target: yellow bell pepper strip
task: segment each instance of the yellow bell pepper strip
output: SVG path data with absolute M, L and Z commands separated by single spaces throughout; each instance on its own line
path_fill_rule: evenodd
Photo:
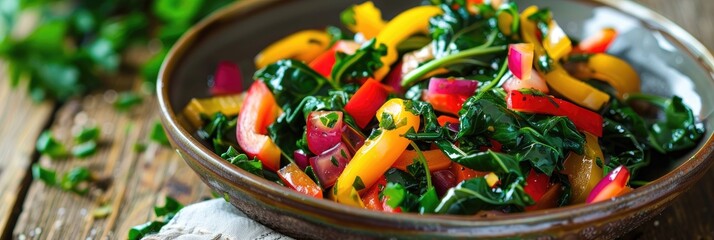
M 381 125 L 356 153 L 339 177 L 333 189 L 334 199 L 338 202 L 358 207 L 363 207 L 362 201 L 356 193 L 360 190 L 369 189 L 394 163 L 404 151 L 411 141 L 402 136 L 411 129 L 415 130 L 419 128 L 420 118 L 408 110 L 405 104 L 405 100 L 395 98 L 386 102 L 378 111 L 376 115 Z
M 380 81 L 386 76 L 390 69 L 390 66 L 398 59 L 397 45 L 412 35 L 418 33 L 426 33 L 428 30 L 429 21 L 434 15 L 442 14 L 442 10 L 437 6 L 419 6 L 410 9 L 403 12 L 387 23 L 377 36 L 377 46 L 384 44 L 387 46 L 387 55 L 383 56 L 381 59 L 383 66 L 375 72 L 375 79 Z
M 606 54 L 596 54 L 590 57 L 587 64 L 591 74 L 590 78 L 607 82 L 610 85 L 617 91 L 619 97 L 623 99 L 626 94 L 631 93 L 640 92 L 640 80 L 635 70 L 625 61 L 619 58 Z
M 544 48 L 551 58 L 555 61 L 557 61 L 568 54 L 572 51 L 572 42 L 565 33 L 555 20 L 551 20 L 549 24 L 549 31 L 542 43 Z
M 610 97 L 609 95 L 573 77 L 560 66 L 554 66 L 554 68 L 549 72 L 545 74 L 546 83 L 549 85 L 550 89 L 559 93 L 568 99 L 582 106 L 594 111 L 598 111 L 603 105 L 609 101 Z
M 355 33 L 361 33 L 364 39 L 371 39 L 377 36 L 386 24 L 382 18 L 381 11 L 374 6 L 373 2 L 367 1 L 361 4 L 352 6 L 352 7 L 342 12 L 341 17 L 347 28 Z
M 565 161 L 564 162 L 562 173 L 567 175 L 571 184 L 572 190 L 572 203 L 584 203 L 586 200 L 589 194 L 602 178 L 603 172 L 602 168 L 597 165 L 597 160 L 604 161 L 604 157 L 601 149 L 598 143 L 598 138 L 591 134 L 585 132 L 586 142 L 584 146 L 584 154 L 580 155 L 570 152 Z
M 567 73 L 557 61 L 553 61 L 550 65 L 550 69 L 544 69 L 540 64 L 536 64 L 537 70 L 543 74 L 550 89 L 559 93 L 568 99 L 582 106 L 595 111 L 599 110 L 610 99 L 609 95 L 579 80 L 574 78 Z M 524 41 L 528 43 L 533 43 L 535 48 L 536 59 L 541 59 L 547 57 L 547 54 L 541 43 L 536 36 L 536 27 L 533 21 L 527 18 L 538 11 L 538 7 L 532 6 L 522 12 L 521 16 L 521 35 Z
M 264 49 L 255 57 L 254 61 L 257 69 L 260 69 L 279 60 L 291 58 L 306 62 L 310 62 L 330 47 L 331 37 L 325 31 L 313 30 L 304 30 L 288 36 L 270 45 Z
M 185 108 L 182 113 L 183 117 L 194 127 L 197 128 L 202 125 L 201 114 L 210 116 L 218 112 L 220 112 L 228 116 L 236 116 L 240 111 L 245 97 L 245 93 L 226 95 L 200 99 L 198 98 L 193 98 Z

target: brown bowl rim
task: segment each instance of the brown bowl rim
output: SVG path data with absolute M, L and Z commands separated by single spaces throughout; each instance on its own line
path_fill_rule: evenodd
M 189 148 L 185 151 L 198 154 L 198 164 L 220 168 L 226 173 L 242 179 L 251 184 L 251 191 L 284 197 L 282 202 L 298 208 L 308 207 L 326 212 L 331 212 L 333 217 L 343 213 L 358 218 L 372 219 L 390 222 L 411 222 L 417 224 L 436 224 L 446 226 L 471 227 L 529 225 L 545 223 L 587 223 L 607 218 L 610 214 L 620 211 L 633 212 L 652 204 L 660 204 L 670 200 L 692 186 L 712 166 L 712 161 L 708 161 L 714 148 L 713 143 L 714 137 L 710 136 L 693 155 L 678 167 L 648 184 L 620 197 L 589 205 L 579 204 L 554 209 L 502 215 L 485 218 L 470 216 L 438 215 L 421 215 L 409 213 L 390 214 L 350 207 L 327 200 L 308 198 L 294 191 L 284 191 L 285 188 L 253 175 L 227 162 L 195 139 L 189 131 L 180 125 L 176 114 L 172 109 L 169 98 L 169 81 L 174 68 L 179 63 L 181 58 L 204 31 L 211 31 L 212 26 L 242 15 L 278 2 L 285 2 L 291 0 L 243 0 L 224 8 L 211 15 L 187 31 L 170 50 L 162 65 L 157 83 L 157 92 L 163 125 L 173 140 L 178 141 Z M 636 18 L 651 30 L 657 31 L 671 38 L 674 44 L 678 44 L 697 60 L 710 74 L 714 68 L 714 58 L 704 45 L 686 31 L 663 16 L 639 4 L 630 1 L 608 0 L 573 0 L 606 6 Z M 225 181 L 231 180 L 223 176 Z M 194 161 L 189 158 L 185 161 Z M 512 230 L 520 232 L 517 228 Z

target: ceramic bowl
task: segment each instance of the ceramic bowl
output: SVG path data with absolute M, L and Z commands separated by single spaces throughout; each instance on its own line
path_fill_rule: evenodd
M 243 0 L 214 14 L 198 24 L 185 34 L 172 49 L 163 65 L 158 82 L 158 95 L 163 123 L 174 148 L 205 183 L 250 217 L 278 231 L 297 238 L 343 239 L 348 238 L 422 238 L 427 239 L 451 237 L 462 238 L 485 237 L 489 238 L 510 237 L 540 238 L 546 237 L 609 238 L 624 234 L 660 212 L 674 199 L 698 181 L 712 164 L 712 131 L 714 123 L 709 117 L 714 109 L 714 94 L 708 94 L 714 87 L 713 73 L 714 61 L 710 53 L 692 36 L 657 13 L 630 1 L 608 0 L 542 0 L 516 1 L 522 7 L 534 4 L 552 9 L 556 19 L 568 34 L 577 37 L 585 36 L 603 27 L 616 27 L 621 34 L 609 51 L 631 62 L 642 77 L 644 91 L 668 96 L 674 94 L 681 96 L 708 128 L 705 136 L 696 149 L 675 160 L 653 159 L 653 166 L 647 170 L 652 182 L 628 194 L 611 200 L 589 205 L 576 205 L 555 209 L 488 217 L 403 214 L 389 214 L 349 207 L 326 200 L 311 198 L 262 179 L 232 165 L 215 154 L 191 134 L 194 130 L 180 124 L 177 115 L 191 98 L 209 96 L 206 80 L 220 60 L 229 60 L 239 63 L 245 79 L 250 80 L 254 69 L 251 59 L 264 47 L 286 35 L 304 29 L 321 29 L 328 25 L 340 26 L 338 12 L 358 1 L 352 0 Z M 375 4 L 381 8 L 386 20 L 420 1 L 376 0 Z

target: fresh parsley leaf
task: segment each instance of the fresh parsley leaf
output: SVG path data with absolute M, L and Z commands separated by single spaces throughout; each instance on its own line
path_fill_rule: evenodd
M 96 153 L 97 149 L 97 143 L 94 141 L 89 141 L 82 143 L 73 147 L 72 150 L 72 155 L 76 157 L 83 158 L 90 156 Z
M 67 150 L 64 145 L 57 140 L 53 137 L 51 131 L 45 130 L 39 137 L 36 143 L 36 147 L 37 151 L 54 159 L 66 157 L 68 154 Z
M 141 104 L 143 102 L 143 98 L 138 94 L 134 92 L 123 92 L 118 95 L 116 102 L 114 104 L 114 108 L 119 111 L 127 111 L 136 106 Z
M 365 189 L 365 185 L 360 176 L 357 176 L 354 181 L 353 183 L 353 187 L 358 191 Z
M 74 135 L 74 141 L 78 143 L 82 143 L 90 141 L 96 141 L 99 139 L 100 135 L 100 130 L 97 126 L 94 126 L 90 127 L 85 127 L 81 129 L 81 131 Z
M 170 143 L 162 126 L 160 122 L 155 122 L 153 126 L 149 135 L 149 138 L 153 141 L 165 146 L 170 146 Z
M 32 166 L 32 174 L 34 179 L 36 179 L 40 180 L 44 182 L 49 186 L 53 186 L 57 185 L 57 175 L 56 171 L 42 167 L 39 163 L 34 163 Z

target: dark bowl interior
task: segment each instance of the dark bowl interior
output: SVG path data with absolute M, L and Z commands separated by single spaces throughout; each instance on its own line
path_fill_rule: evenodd
M 630 61 L 642 77 L 643 91 L 667 96 L 675 94 L 684 98 L 707 127 L 706 135 L 697 150 L 686 153 L 675 160 L 653 159 L 653 165 L 644 171 L 652 183 L 611 201 L 590 205 L 577 205 L 556 209 L 483 218 L 462 216 L 421 216 L 413 214 L 390 215 L 343 206 L 329 201 L 308 198 L 254 176 L 227 163 L 192 136 L 193 130 L 180 124 L 177 116 L 192 97 L 209 97 L 207 78 L 220 60 L 230 60 L 239 64 L 246 82 L 250 82 L 254 71 L 253 57 L 267 45 L 291 33 L 305 29 L 320 29 L 330 25 L 339 26 L 339 12 L 348 6 L 363 1 L 305 0 L 244 0 L 213 15 L 189 31 L 175 46 L 163 66 L 158 87 L 164 125 L 177 151 L 208 185 L 228 198 L 231 203 L 258 221 L 282 232 L 299 237 L 322 238 L 334 236 L 433 238 L 438 237 L 467 237 L 560 236 L 575 235 L 580 237 L 615 236 L 625 233 L 661 211 L 673 199 L 696 182 L 711 164 L 713 120 L 708 119 L 714 107 L 714 95 L 706 93 L 714 88 L 712 57 L 703 46 L 683 30 L 657 14 L 629 1 L 542 0 L 516 1 L 522 6 L 536 5 L 550 7 L 556 19 L 570 35 L 580 38 L 606 26 L 615 27 L 621 34 L 609 52 Z M 386 20 L 420 1 L 378 0 L 374 2 L 382 11 Z

